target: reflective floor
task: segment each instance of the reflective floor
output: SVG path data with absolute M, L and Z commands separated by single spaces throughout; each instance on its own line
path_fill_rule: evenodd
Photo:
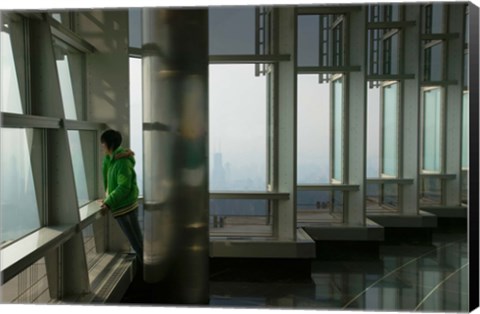
M 432 243 L 398 243 L 380 246 L 380 259 L 361 261 L 312 261 L 310 276 L 278 275 L 273 276 L 267 272 L 251 271 L 238 274 L 238 269 L 224 270 L 218 273 L 211 273 L 210 290 L 210 306 L 228 308 L 264 308 L 337 310 L 341 309 L 375 311 L 413 311 L 468 312 L 468 246 L 466 233 L 434 233 Z
M 215 259 L 211 261 L 209 294 L 209 306 L 217 308 L 260 308 L 283 309 L 389 311 L 460 312 L 468 312 L 468 245 L 466 232 L 434 233 L 432 241 L 422 243 L 404 239 L 382 244 L 379 249 L 379 254 L 374 257 L 354 256 L 355 261 L 295 260 L 264 260 L 252 259 L 246 260 L 230 259 L 223 260 Z M 142 275 L 137 275 L 121 303 L 126 304 L 139 304 L 172 305 L 158 299 L 162 294 L 143 282 Z

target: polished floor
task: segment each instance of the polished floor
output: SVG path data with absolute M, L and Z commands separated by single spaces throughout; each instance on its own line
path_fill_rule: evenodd
M 329 261 L 321 260 L 292 262 L 280 261 L 258 261 L 258 268 L 254 260 L 247 263 L 224 264 L 211 269 L 210 278 L 210 295 L 209 306 L 219 308 L 254 308 L 328 310 L 398 311 L 455 312 L 468 312 L 468 245 L 466 232 L 454 232 L 434 233 L 432 241 L 427 243 L 420 243 L 409 241 L 400 241 L 382 244 L 377 258 L 355 258 L 355 261 Z M 142 300 L 136 299 L 134 293 L 123 298 L 125 303 L 142 303 Z

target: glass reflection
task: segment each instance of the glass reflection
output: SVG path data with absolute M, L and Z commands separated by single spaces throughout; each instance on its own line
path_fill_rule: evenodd
M 24 62 L 21 53 L 22 48 L 16 50 L 16 54 L 14 54 L 14 47 L 13 42 L 15 38 L 18 43 L 22 42 L 21 38 L 23 34 L 23 28 L 21 23 L 12 19 L 8 19 L 7 16 L 2 16 L 3 21 L 2 22 L 0 36 L 0 57 L 1 61 L 0 66 L 0 108 L 2 112 L 17 113 L 21 114 L 24 113 L 24 107 L 22 100 L 21 89 L 19 79 L 21 73 L 18 66 Z M 18 58 L 14 59 L 14 55 L 18 56 Z
M 228 54 L 233 55 L 249 54 L 251 55 L 255 54 L 255 6 L 247 7 L 212 7 L 208 9 L 209 13 L 209 55 L 224 55 Z
M 385 243 L 380 246 L 379 258 L 360 260 L 313 260 L 310 266 L 311 274 L 295 274 L 295 267 L 285 268 L 281 276 L 273 271 L 266 271 L 257 263 L 243 271 L 245 267 L 238 269 L 233 267 L 214 274 L 210 287 L 210 305 L 226 307 L 260 307 L 290 309 L 385 311 L 417 311 L 462 312 L 467 310 L 468 302 L 468 249 L 467 236 L 464 231 L 443 233 L 434 233 L 432 243 L 411 243 L 403 240 L 398 243 Z
M 1 225 L 0 232 L 0 245 L 17 239 L 40 227 L 41 225 L 33 174 L 31 159 L 31 155 L 34 133 L 34 129 L 20 129 L 0 128 L 1 140 L 0 144 L 1 148 L 0 169 L 1 176 L 0 195 L 0 212 L 2 216 L 0 220 Z
M 79 207 L 84 205 L 93 200 L 94 196 L 93 186 L 94 174 L 94 152 L 93 147 L 95 140 L 94 132 L 72 130 L 68 130 L 68 136 L 70 149 L 74 174 L 75 183 Z
M 428 177 L 423 176 L 420 180 L 420 205 L 441 205 L 441 179 L 432 177 Z
M 210 65 L 209 80 L 209 121 L 210 134 L 209 138 L 210 174 L 209 186 L 210 190 L 233 191 L 267 191 L 267 170 L 266 166 L 267 158 L 267 84 L 265 76 L 255 77 L 255 65 Z
M 423 171 L 441 172 L 441 166 L 440 162 L 441 154 L 441 91 L 440 87 L 424 91 L 424 110 L 423 127 L 424 131 L 423 140 Z
M 269 201 L 265 200 L 231 199 L 210 199 L 210 234 L 216 236 L 272 236 L 272 213 L 269 205 Z
M 83 121 L 83 59 L 83 55 L 78 51 L 57 39 L 54 39 L 54 44 L 57 69 L 65 118 L 75 120 L 79 119 Z
M 319 190 L 315 191 L 297 190 L 297 224 L 320 223 L 343 223 L 343 192 L 337 191 L 334 192 L 330 191 L 323 191 Z
M 297 58 L 298 66 L 319 66 L 320 44 L 319 40 L 320 38 L 320 15 L 303 15 L 298 17 L 297 44 L 298 49 Z M 325 62 L 324 65 L 328 65 Z
M 383 141 L 382 145 L 383 151 L 383 167 L 382 172 L 384 175 L 396 177 L 397 176 L 398 152 L 398 94 L 398 84 L 396 83 L 383 87 Z
M 333 124 L 332 128 L 333 136 L 333 156 L 332 160 L 333 166 L 333 172 L 332 179 L 333 179 L 341 183 L 343 182 L 343 78 L 340 78 L 333 81 L 333 118 L 332 120 Z
M 135 153 L 135 160 L 136 162 L 134 167 L 137 177 L 137 182 L 139 190 L 139 195 L 143 197 L 143 127 L 142 82 L 142 59 L 138 58 L 133 58 L 129 58 L 130 80 L 130 147 Z
M 318 75 L 299 75 L 297 82 L 297 161 L 297 184 L 309 184 L 330 183 L 330 149 L 329 145 L 330 133 L 330 90 L 328 84 L 318 84 Z

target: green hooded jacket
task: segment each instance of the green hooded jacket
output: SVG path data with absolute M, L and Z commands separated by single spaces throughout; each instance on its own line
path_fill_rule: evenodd
M 103 202 L 108 205 L 113 215 L 116 216 L 122 215 L 136 208 L 138 205 L 137 201 L 139 192 L 136 180 L 136 174 L 134 170 L 135 160 L 133 156 L 130 156 L 116 159 L 115 155 L 126 152 L 124 148 L 120 146 L 110 155 L 106 155 L 103 160 L 103 172 L 104 186 L 108 194 Z

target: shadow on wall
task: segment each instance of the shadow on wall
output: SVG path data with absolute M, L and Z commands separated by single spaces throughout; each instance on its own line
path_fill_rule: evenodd
M 93 121 L 104 122 L 112 128 L 119 130 L 128 145 L 129 123 L 129 87 L 128 14 L 128 10 L 94 10 L 90 11 L 79 12 L 77 22 L 77 33 L 95 47 L 97 51 L 86 56 L 87 82 L 88 119 Z

